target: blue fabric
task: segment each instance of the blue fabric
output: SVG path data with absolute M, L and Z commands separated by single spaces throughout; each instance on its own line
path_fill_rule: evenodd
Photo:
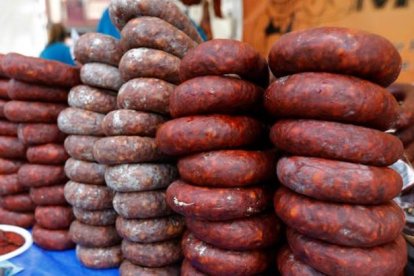
M 19 276 L 66 276 L 64 275 L 73 276 L 83 275 L 100 276 L 118 276 L 119 274 L 118 269 L 111 269 L 99 270 L 89 269 L 85 267 L 77 260 L 75 250 L 57 251 L 50 251 L 44 250 L 33 244 L 29 250 L 20 255 L 9 260 L 12 263 L 24 268 L 24 270 L 16 275 Z
M 207 41 L 207 37 L 204 31 L 201 27 L 201 26 L 196 23 L 196 22 L 191 19 L 191 21 L 196 28 L 198 33 L 199 33 L 199 34 L 203 41 Z
M 57 42 L 49 45 L 44 49 L 40 55 L 40 57 L 45 59 L 58 61 L 71 65 L 75 65 L 75 63 L 71 56 L 70 52 L 70 48 L 68 46 L 61 42 Z
M 97 28 L 97 32 L 100 33 L 109 35 L 114 37 L 118 39 L 120 39 L 121 36 L 120 33 L 114 25 L 111 20 L 109 15 L 109 11 L 107 7 L 104 12 L 98 24 Z

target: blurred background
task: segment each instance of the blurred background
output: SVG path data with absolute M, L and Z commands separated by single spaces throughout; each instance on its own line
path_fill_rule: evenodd
M 410 0 L 184 0 L 180 1 L 174 0 L 193 20 L 200 27 L 206 39 L 217 38 L 230 38 L 244 40 L 266 55 L 273 42 L 281 35 L 291 31 L 316 26 L 340 26 L 356 28 L 376 33 L 386 37 L 393 42 L 400 52 L 404 60 L 403 71 L 399 79 L 402 82 L 414 82 L 414 1 Z M 53 23 L 62 23 L 65 28 L 66 36 L 63 42 L 71 47 L 78 34 L 90 31 L 96 31 L 103 14 L 111 0 L 19 0 L 7 1 L 0 1 L 2 36 L 0 47 L 0 52 L 5 53 L 13 51 L 32 56 L 39 56 L 49 42 L 48 31 Z

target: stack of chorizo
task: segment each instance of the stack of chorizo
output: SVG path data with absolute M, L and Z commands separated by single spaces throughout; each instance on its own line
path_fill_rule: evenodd
M 278 240 L 280 231 L 280 223 L 271 209 L 271 200 L 273 193 L 275 154 L 271 151 L 263 150 L 262 146 L 265 136 L 265 126 L 253 115 L 262 101 L 264 90 L 268 83 L 269 75 L 267 61 L 248 44 L 232 40 L 216 39 L 201 44 L 188 52 L 181 62 L 179 72 L 182 83 L 175 88 L 170 98 L 170 111 L 174 119 L 163 124 L 157 131 L 156 140 L 158 147 L 165 154 L 178 157 L 178 168 L 180 179 L 172 183 L 167 189 L 166 198 L 168 205 L 176 212 L 185 216 L 187 231 L 182 240 L 182 247 L 185 260 L 182 266 L 181 275 L 255 275 L 263 273 L 268 270 L 272 262 L 272 248 Z
M 269 55 L 269 66 L 277 79 L 265 91 L 264 104 L 269 114 L 279 119 L 271 128 L 270 137 L 275 146 L 286 154 L 277 164 L 277 175 L 282 185 L 276 192 L 274 198 L 275 212 L 286 225 L 288 246 L 278 253 L 277 264 L 281 275 L 401 275 L 407 260 L 406 245 L 401 235 L 405 222 L 404 213 L 392 199 L 398 195 L 402 188 L 402 177 L 389 166 L 403 156 L 403 145 L 397 137 L 383 131 L 395 128 L 398 123 L 400 111 L 397 101 L 386 88 L 397 78 L 401 68 L 401 58 L 392 44 L 380 36 L 364 32 L 342 28 L 324 27 L 290 33 L 281 37 L 273 46 Z
M 102 120 L 102 132 L 106 136 L 95 143 L 93 154 L 98 162 L 106 167 L 105 174 L 106 185 L 115 193 L 113 204 L 118 216 L 116 220 L 116 230 L 123 240 L 121 248 L 124 260 L 120 267 L 120 275 L 179 275 L 182 256 L 181 239 L 185 226 L 184 218 L 174 213 L 167 204 L 165 198 L 165 190 L 177 177 L 177 170 L 171 159 L 167 159 L 159 150 L 155 143 L 155 134 L 160 125 L 167 121 L 170 113 L 169 98 L 176 85 L 180 83 L 178 71 L 181 60 L 188 50 L 194 48 L 200 40 L 197 32 L 189 20 L 178 8 L 172 0 L 130 0 L 126 1 L 112 0 L 109 9 L 111 19 L 121 32 L 120 46 L 122 53 L 118 64 L 120 75 L 124 84 L 120 87 L 117 97 L 118 110 L 109 112 Z
M 404 146 L 404 154 L 405 159 L 412 163 L 414 162 L 414 85 L 406 83 L 395 83 L 388 87 L 388 89 L 394 96 L 400 104 L 400 115 L 395 128 L 396 130 L 395 135 L 400 139 Z M 413 239 L 414 235 L 412 222 L 414 217 L 411 208 L 405 211 L 406 219 L 406 224 L 404 230 L 404 234 L 409 244 L 414 245 Z M 412 197 L 412 189 L 408 189 L 401 194 L 400 198 L 404 201 L 410 202 L 409 198 Z M 408 252 L 410 252 L 410 248 L 409 246 Z
M 31 190 L 27 196 L 35 207 L 34 213 L 35 225 L 32 232 L 34 242 L 42 248 L 50 250 L 65 250 L 74 246 L 69 235 L 69 227 L 74 218 L 72 210 L 65 199 L 63 193 L 63 186 L 67 179 L 64 172 L 64 164 L 68 157 L 63 145 L 64 134 L 58 130 L 57 121 L 59 113 L 67 107 L 68 92 L 70 87 L 79 83 L 79 68 L 69 66 L 59 62 L 24 56 L 12 53 L 6 55 L 2 61 L 2 66 L 5 72 L 11 79 L 8 86 L 8 95 L 12 101 L 8 102 L 4 108 L 5 115 L 9 120 L 18 124 L 16 131 L 19 141 L 28 149 L 24 152 L 27 163 L 21 165 L 17 173 L 17 181 L 24 187 Z
M 4 114 L 4 105 L 11 100 L 8 94 L 8 89 L 11 81 L 2 69 L 1 62 L 5 55 L 0 54 L 0 224 L 9 224 L 27 228 L 34 224 L 34 205 L 29 195 L 29 189 L 20 184 L 17 175 L 19 168 L 25 163 L 26 147 L 17 137 L 18 124 L 7 119 Z
M 113 193 L 106 185 L 104 177 L 106 166 L 98 163 L 93 153 L 93 146 L 104 134 L 101 124 L 105 115 L 116 108 L 116 97 L 117 91 L 123 82 L 117 66 L 122 53 L 117 39 L 110 36 L 97 33 L 86 33 L 77 40 L 74 51 L 76 60 L 83 65 L 80 70 L 81 84 L 73 87 L 70 91 L 68 97 L 69 108 L 61 112 L 58 118 L 58 125 L 60 130 L 68 135 L 64 143 L 65 148 L 70 157 L 66 162 L 64 169 L 69 180 L 64 187 L 64 196 L 72 207 L 75 219 L 70 226 L 69 233 L 72 240 L 76 245 L 76 254 L 79 261 L 85 266 L 90 268 L 99 269 L 118 267 L 122 260 L 120 243 L 121 239 L 117 233 L 115 226 L 116 214 L 112 206 Z

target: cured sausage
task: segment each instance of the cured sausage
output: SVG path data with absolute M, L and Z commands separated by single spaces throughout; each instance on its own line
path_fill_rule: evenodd
M 105 172 L 105 180 L 108 187 L 118 192 L 138 192 L 143 191 L 156 190 L 168 187 L 169 184 L 177 178 L 178 174 L 175 166 L 167 164 L 123 164 L 115 166 L 108 167 Z
M 256 186 L 245 188 L 212 188 L 192 186 L 178 179 L 168 187 L 166 199 L 169 206 L 176 212 L 182 215 L 199 219 L 214 221 L 219 221 L 228 220 L 253 216 L 264 211 L 269 207 L 271 200 L 271 194 L 269 189 L 260 186 Z
M 414 142 L 414 125 L 412 125 L 407 128 L 396 132 L 395 134 L 402 142 L 405 147 L 409 145 L 410 143 Z
M 351 125 L 325 121 L 303 120 L 280 120 L 271 128 L 270 137 L 272 141 L 278 148 L 295 155 L 299 155 L 326 158 L 378 166 L 387 166 L 392 164 L 398 160 L 403 154 L 403 146 L 400 140 L 394 136 L 377 130 Z
M 138 192 L 130 193 L 116 193 L 113 199 L 113 207 L 117 212 L 121 216 L 128 219 L 141 219 L 161 217 L 169 215 L 173 212 L 172 211 L 167 204 L 165 197 L 165 191 L 161 190 L 155 191 Z
M 24 193 L 20 194 L 3 196 L 0 199 L 0 206 L 5 209 L 14 212 L 27 212 L 34 211 L 35 207 L 35 206 L 28 193 Z
M 180 274 L 180 267 L 176 265 L 172 265 L 168 266 L 152 268 L 135 265 L 128 261 L 129 260 L 124 260 L 121 265 L 119 269 L 122 276 L 133 276 L 137 275 L 148 276 L 179 276 Z
M 79 37 L 79 38 L 76 42 L 74 49 L 74 52 L 76 60 L 83 64 L 88 63 L 94 62 L 105 63 L 110 65 L 117 66 L 122 55 L 122 51 L 120 47 L 117 39 L 111 36 L 99 33 L 88 32 Z
M 25 164 L 18 170 L 18 179 L 21 184 L 26 187 L 34 187 L 49 186 L 64 183 L 67 179 L 64 170 L 64 166 L 52 165 Z
M 109 6 L 109 13 L 112 21 L 119 30 L 122 30 L 128 21 L 136 17 L 145 16 L 157 17 L 171 24 L 185 33 L 198 43 L 202 41 L 202 40 L 193 24 L 190 20 L 176 5 L 172 0 L 135 0 L 129 1 L 117 0 L 111 2 Z
M 157 78 L 176 84 L 180 83 L 179 75 L 180 59 L 177 57 L 164 51 L 147 48 L 135 48 L 126 52 L 121 59 L 119 65 L 119 70 L 124 82 L 134 78 Z
M 355 204 L 378 204 L 386 202 L 393 199 L 401 192 L 402 186 L 402 179 L 400 175 L 392 169 L 385 167 L 377 167 L 318 158 L 294 156 L 292 157 L 285 157 L 280 159 L 277 166 L 277 174 L 281 183 L 290 189 L 298 193 L 323 201 L 339 202 Z
M 123 82 L 120 72 L 117 67 L 105 64 L 99 63 L 87 63 L 81 67 L 80 76 L 83 84 L 94 87 L 118 91 L 121 86 L 122 86 Z
M 404 213 L 397 204 L 391 201 L 380 205 L 369 206 L 332 203 L 319 201 L 302 196 L 282 187 L 275 193 L 274 200 L 274 206 L 276 213 L 288 226 L 309 237 L 316 238 L 328 242 L 340 245 L 354 247 L 369 247 L 376 246 L 390 242 L 396 239 L 402 232 L 405 222 Z
M 160 79 L 150 78 L 136 78 L 131 80 L 130 80 L 123 85 L 119 91 L 118 98 L 118 104 L 119 108 L 130 109 L 138 111 L 157 113 L 167 115 L 169 115 L 169 102 L 170 96 L 176 86 Z
M 164 51 L 180 58 L 183 58 L 187 51 L 197 46 L 197 43 L 186 34 L 167 22 L 159 18 L 143 16 L 143 17 L 134 18 L 129 21 L 122 30 L 120 43 L 124 51 L 134 48 L 140 48 L 142 47 L 155 49 Z
M 9 99 L 8 92 L 8 90 L 9 80 L 7 79 L 0 78 L 0 98 L 3 99 Z M 1 64 L 1 60 L 0 63 Z M 1 69 L 1 66 L 0 67 Z
M 107 209 L 112 208 L 113 193 L 110 189 L 105 186 L 90 185 L 79 183 L 73 181 L 69 181 L 65 186 L 64 190 L 64 194 L 66 199 L 72 206 L 88 210 L 103 210 Z
M 136 78 L 127 82 L 120 88 L 117 99 L 118 108 L 138 110 L 137 111 L 152 112 L 169 115 L 169 102 L 170 96 L 174 90 L 175 86 L 172 84 L 159 79 L 151 78 Z
M 70 226 L 70 230 L 69 231 L 72 241 L 79 245 L 87 247 L 108 247 L 120 244 L 121 238 L 119 237 L 115 228 L 113 225 L 107 226 L 93 226 L 85 224 L 75 220 Z
M 205 151 L 230 148 L 251 145 L 260 139 L 262 135 L 262 126 L 260 122 L 250 117 L 244 116 L 208 115 L 204 116 L 194 116 L 175 119 L 167 122 L 158 129 L 156 139 L 157 144 L 161 152 L 170 155 L 182 155 Z
M 66 161 L 65 166 L 65 172 L 68 178 L 73 181 L 87 184 L 100 185 L 105 185 L 105 181 L 104 177 L 106 166 L 94 162 L 90 162 L 78 160 L 71 158 Z
M 412 143 L 411 143 L 405 148 L 404 153 L 404 158 L 405 156 L 407 160 L 408 159 L 411 162 L 414 158 L 414 142 Z
M 61 206 L 48 206 L 46 207 L 38 206 L 35 211 L 35 215 L 36 223 L 40 226 L 46 229 L 56 230 L 59 229 L 66 229 L 70 226 L 72 221 L 74 220 L 74 216 L 71 207 Z
M 32 200 L 36 205 L 41 206 L 66 205 L 68 204 L 64 196 L 64 185 L 54 185 L 52 186 L 41 187 L 35 188 L 31 188 L 30 191 L 30 196 Z
M 56 86 L 71 87 L 80 83 L 79 74 L 79 68 L 70 66 L 60 62 L 42 59 L 40 58 L 26 56 L 15 53 L 10 53 L 5 55 L 1 62 L 1 66 L 6 75 L 11 78 L 21 81 L 23 81 L 51 86 Z
M 42 85 L 31 84 L 12 79 L 9 83 L 8 90 L 8 95 L 12 100 L 21 101 L 32 101 L 51 102 L 66 103 L 68 95 L 67 89 L 57 87 L 53 87 Z
M 1 158 L 20 159 L 24 159 L 26 154 L 26 148 L 24 144 L 18 139 L 14 137 L 12 137 L 0 136 L 0 156 Z
M 146 244 L 140 243 L 134 243 L 124 239 L 121 246 L 124 258 L 128 260 L 132 263 L 140 266 L 151 267 L 160 267 L 170 265 L 176 263 L 182 259 L 182 253 L 180 243 L 180 239 L 175 239 L 167 241 L 162 242 L 150 243 Z
M 191 79 L 181 84 L 175 89 L 170 98 L 170 105 L 171 115 L 176 118 L 192 115 L 218 113 L 223 114 L 230 114 L 244 112 L 248 112 L 256 110 L 262 99 L 263 91 L 260 87 L 246 81 L 232 77 L 210 76 L 204 76 Z
M 91 211 L 75 207 L 73 207 L 73 212 L 77 220 L 82 223 L 89 225 L 104 226 L 110 225 L 114 225 L 117 217 L 117 213 L 112 209 L 100 210 Z
M 4 110 L 6 105 L 8 101 L 0 99 L 0 119 L 2 119 L 6 118 L 6 116 Z
M 371 126 L 379 129 L 386 130 L 392 128 L 395 124 L 398 118 L 399 108 L 398 104 L 394 97 L 384 88 L 368 81 L 349 76 L 327 73 L 314 73 L 313 72 L 296 74 L 277 79 L 266 91 L 264 101 L 266 110 L 275 117 L 315 119 L 344 122 Z
M 63 145 L 57 144 L 43 144 L 45 145 L 34 146 L 27 148 L 26 155 L 27 159 L 30 163 L 41 164 L 47 164 L 54 165 L 63 164 L 69 157 L 64 148 Z
M 275 244 L 279 239 L 281 231 L 281 224 L 274 213 L 270 213 L 248 218 L 219 222 L 215 222 L 204 220 L 200 220 L 189 217 L 186 218 L 186 225 L 193 235 L 199 239 L 213 246 L 223 249 L 242 251 L 249 250 L 266 248 Z
M 32 145 L 52 143 L 59 143 L 63 142 L 66 136 L 65 134 L 61 132 L 56 124 L 19 124 L 17 132 L 19 138 L 24 144 L 28 145 Z
M 17 131 L 18 125 L 14 123 L 6 121 L 0 120 L 0 136 L 17 136 Z
M 135 135 L 142 136 L 155 137 L 156 131 L 160 125 L 166 121 L 164 117 L 156 114 L 143 112 L 139 112 L 134 110 L 116 110 L 111 112 L 106 115 L 102 122 L 102 128 L 106 136 L 127 135 Z
M 67 107 L 66 105 L 62 104 L 52 103 L 32 102 L 14 101 L 10 101 L 5 105 L 4 109 L 4 113 L 7 119 L 13 122 L 22 123 L 56 123 L 59 113 Z
M 0 158 L 0 175 L 11 174 L 17 173 L 17 172 L 22 165 L 24 164 L 22 161 L 9 159 Z
M 0 119 L 6 118 L 4 111 L 5 106 L 8 101 L 0 99 Z
M 270 255 L 265 251 L 258 250 L 244 251 L 237 251 L 225 250 L 214 247 L 198 239 L 191 233 L 187 232 L 184 236 L 182 242 L 182 248 L 185 258 L 197 269 L 208 274 L 215 275 L 238 275 L 242 276 L 253 275 L 263 272 L 269 267 L 271 260 Z
M 185 228 L 185 222 L 183 217 L 177 215 L 174 215 L 166 217 L 151 219 L 130 219 L 130 220 L 120 217 L 117 218 L 116 223 L 116 228 L 120 236 L 132 242 L 149 243 L 164 241 L 179 237 L 183 232 Z
M 0 195 L 2 196 L 6 195 L 17 194 L 23 192 L 24 192 L 28 189 L 22 185 L 21 184 L 18 179 L 18 177 L 16 173 L 12 174 L 2 175 L 0 175 Z
M 51 230 L 43 228 L 36 224 L 32 229 L 32 233 L 33 241 L 39 246 L 47 250 L 65 250 L 70 249 L 75 247 L 75 245 L 70 238 L 68 230 Z
M 397 100 L 397 101 L 401 103 L 399 115 L 395 128 L 399 129 L 406 128 L 414 124 L 414 85 L 408 84 L 396 83 L 387 88 L 393 95 Z
M 284 246 L 279 252 L 277 256 L 277 266 L 279 271 L 281 275 L 292 276 L 323 276 L 325 275 L 316 270 L 310 266 L 297 259 L 288 246 Z
M 300 256 L 300 260 L 325 274 L 342 276 L 349 275 L 358 275 L 365 276 L 376 275 L 380 276 L 397 275 L 403 270 L 407 262 L 407 249 L 405 240 L 401 235 L 395 240 L 389 243 L 380 246 L 368 248 L 344 247 L 327 243 L 309 238 L 289 229 L 287 234 L 289 245 L 295 256 Z
M 180 77 L 182 82 L 199 76 L 218 75 L 235 74 L 262 87 L 267 87 L 269 80 L 269 74 L 268 65 L 265 58 L 260 55 L 253 47 L 246 43 L 229 39 L 213 39 L 199 45 L 195 48 L 188 51 L 188 52 L 182 60 L 180 67 Z
M 31 227 L 35 223 L 35 219 L 33 213 L 24 213 L 8 211 L 2 208 L 0 208 L 0 224 L 6 224 L 18 226 L 23 228 L 27 228 Z
M 57 121 L 59 129 L 63 132 L 68 134 L 75 135 L 84 135 L 103 136 L 104 134 L 101 125 L 103 119 L 105 115 L 98 113 L 90 111 L 70 107 L 62 111 L 59 116 Z
M 72 107 L 105 114 L 115 109 L 116 109 L 116 95 L 113 91 L 101 89 L 96 88 L 85 85 L 79 85 L 71 88 L 68 98 L 68 104 Z
M 181 276 L 206 276 L 208 275 L 199 271 L 191 265 L 191 263 L 186 259 L 184 259 L 182 263 L 181 270 Z
M 270 152 L 258 151 L 234 150 L 224 150 L 220 151 L 216 151 L 201 153 L 181 158 L 178 162 L 178 169 L 182 179 L 196 185 L 216 187 L 238 187 L 256 184 L 270 180 L 275 176 L 274 170 L 275 164 L 275 158 L 274 153 Z
M 121 246 L 117 245 L 112 247 L 102 248 L 90 248 L 77 245 L 76 248 L 76 255 L 80 262 L 87 267 L 97 269 L 114 268 L 119 266 L 123 259 L 121 250 Z
M 352 75 L 374 82 L 386 87 L 396 80 L 400 72 L 402 61 L 398 51 L 390 41 L 378 35 L 361 31 L 335 27 L 322 27 L 293 32 L 283 35 L 272 47 L 269 54 L 269 66 L 275 76 L 278 77 L 289 75 L 301 72 L 328 72 Z
M 5 55 L 4 54 L 0 54 L 0 77 L 7 77 L 7 76 L 1 66 L 1 62 Z
M 94 144 L 93 154 L 98 163 L 112 165 L 127 163 L 134 163 L 158 161 L 165 159 L 157 147 L 154 138 L 135 136 L 116 136 L 112 137 L 106 137 L 101 139 Z
M 101 138 L 98 137 L 90 136 L 70 135 L 65 139 L 64 144 L 65 149 L 71 157 L 80 160 L 92 162 L 96 160 L 95 159 L 93 155 L 93 147 L 96 142 Z

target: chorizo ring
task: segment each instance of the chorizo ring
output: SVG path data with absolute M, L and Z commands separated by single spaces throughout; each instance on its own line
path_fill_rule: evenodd
M 379 205 L 370 206 L 341 204 L 318 201 L 295 193 L 283 187 L 275 193 L 274 200 L 274 207 L 277 214 L 287 225 L 304 235 L 322 240 L 334 244 L 353 247 L 371 247 L 376 246 L 390 242 L 396 239 L 402 232 L 405 222 L 404 214 L 398 205 L 392 201 Z
M 379 204 L 391 200 L 401 192 L 402 186 L 402 179 L 400 175 L 392 169 L 385 167 L 377 167 L 318 158 L 294 156 L 281 158 L 277 165 L 277 174 L 280 181 L 283 185 L 296 192 L 319 200 L 326 201 L 366 205 L 367 204 Z
M 104 63 L 109 65 L 118 66 L 119 61 L 122 56 L 122 51 L 118 40 L 111 36 L 98 33 L 94 33 L 90 32 L 84 34 L 77 40 L 74 48 L 74 52 L 76 60 L 83 64 L 88 63 L 95 62 Z
M 265 271 L 269 267 L 271 256 L 265 251 L 260 250 L 242 251 L 234 251 L 217 248 L 196 238 L 193 234 L 188 232 L 183 236 L 182 244 L 183 252 L 186 259 L 197 269 L 210 275 L 227 275 L 242 276 L 255 275 Z
M 166 200 L 169 206 L 176 212 L 182 215 L 204 220 L 216 221 L 220 221 L 233 219 L 250 217 L 258 214 L 266 210 L 269 206 L 271 202 L 271 194 L 270 190 L 262 186 L 257 186 L 242 188 L 212 188 L 193 186 L 186 183 L 178 179 L 167 188 Z
M 262 100 L 263 91 L 260 87 L 247 81 L 231 77 L 211 76 L 202 76 L 187 81 L 176 87 L 170 98 L 170 111 L 172 116 L 176 118 L 185 116 L 201 114 L 216 113 L 222 114 L 245 113 L 255 111 Z
M 170 155 L 181 155 L 194 153 L 198 152 L 238 147 L 250 145 L 254 143 L 260 139 L 262 134 L 262 126 L 260 122 L 250 117 L 244 116 L 208 115 L 204 116 L 194 116 L 175 119 L 167 122 L 158 129 L 156 137 L 156 142 L 161 152 Z
M 173 25 L 184 32 L 198 43 L 202 41 L 201 37 L 191 21 L 176 5 L 173 1 L 169 0 L 113 0 L 109 6 L 109 13 L 112 21 L 119 30 L 120 30 L 126 25 L 128 21 L 136 17 L 145 16 L 150 16 L 159 18 Z
M 226 39 L 215 39 L 204 43 L 189 51 L 182 60 L 180 67 L 180 77 L 182 81 L 188 80 L 199 76 L 216 75 L 235 74 L 262 87 L 267 87 L 269 80 L 269 72 L 266 60 L 252 47 L 248 44 L 234 40 Z
M 181 158 L 178 162 L 177 166 L 182 179 L 196 185 L 216 187 L 238 187 L 251 185 L 270 180 L 274 177 L 275 158 L 272 152 L 240 150 L 220 150 L 218 151 L 205 152 Z
M 6 54 L 1 61 L 1 66 L 7 76 L 11 78 L 26 82 L 46 85 L 50 86 L 71 87 L 80 83 L 79 72 L 79 68 L 77 67 L 70 66 L 60 62 L 42 59 L 43 58 L 30 57 L 15 53 Z
M 293 32 L 283 35 L 272 47 L 269 54 L 269 65 L 274 75 L 278 77 L 289 75 L 301 72 L 329 72 L 342 74 L 353 75 L 377 83 L 384 87 L 386 87 L 396 80 L 400 72 L 402 64 L 401 56 L 391 42 L 381 36 L 361 31 L 335 27 L 323 27 Z
M 317 270 L 328 275 L 336 275 L 340 276 L 353 275 L 367 276 L 376 275 L 380 276 L 399 275 L 407 263 L 407 247 L 404 239 L 401 235 L 395 240 L 389 243 L 379 246 L 368 248 L 345 247 L 331 244 L 313 239 L 300 234 L 291 229 L 287 230 L 287 236 L 290 247 L 295 256 L 299 257 L 301 261 L 311 266 Z
M 130 20 L 122 30 L 120 43 L 124 51 L 134 48 L 150 48 L 164 51 L 180 58 L 184 57 L 187 51 L 197 46 L 197 43 L 191 39 L 188 35 L 162 19 L 154 17 L 139 17 Z
M 271 130 L 270 135 L 271 140 L 278 148 L 295 155 L 326 158 L 378 166 L 387 166 L 392 164 L 398 160 L 403 154 L 403 146 L 401 141 L 393 135 L 376 130 L 358 126 L 333 122 L 308 120 L 281 120 L 274 125 Z
M 269 113 L 276 117 L 289 118 L 316 119 L 331 121 L 345 122 L 361 125 L 365 125 L 384 130 L 392 128 L 398 119 L 399 111 L 399 105 L 393 96 L 384 88 L 368 81 L 349 76 L 327 73 L 314 73 L 313 72 L 296 74 L 278 79 L 269 86 L 265 93 L 265 107 Z

